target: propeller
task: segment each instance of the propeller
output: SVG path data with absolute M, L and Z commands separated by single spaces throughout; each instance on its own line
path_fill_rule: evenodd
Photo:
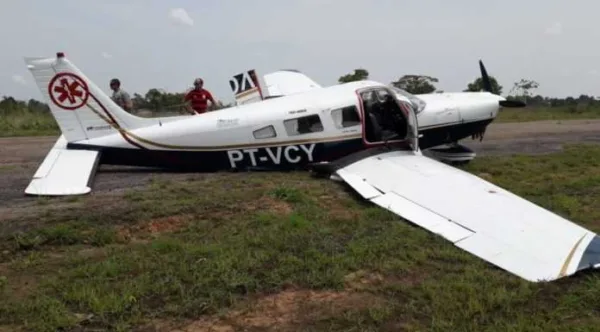
M 479 61 L 479 65 L 481 73 L 482 82 L 484 90 L 488 92 L 493 94 L 491 81 L 484 65 L 480 59 Z M 526 103 L 522 101 L 516 100 L 501 100 L 499 102 L 500 106 L 510 108 L 518 108 L 525 107 Z

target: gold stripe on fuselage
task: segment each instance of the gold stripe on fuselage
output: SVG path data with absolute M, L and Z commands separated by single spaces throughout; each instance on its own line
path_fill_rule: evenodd
M 264 147 L 279 146 L 303 144 L 322 143 L 333 142 L 351 139 L 361 138 L 362 136 L 361 132 L 345 135 L 318 138 L 282 141 L 274 142 L 238 144 L 215 146 L 194 146 L 176 145 L 160 143 L 149 140 L 132 133 L 129 131 L 120 127 L 117 123 L 113 122 L 94 108 L 88 103 L 87 106 L 97 115 L 109 125 L 123 134 L 135 139 L 140 143 L 144 143 L 148 145 L 165 149 L 182 150 L 209 151 L 215 151 L 231 149 L 239 149 L 255 147 Z

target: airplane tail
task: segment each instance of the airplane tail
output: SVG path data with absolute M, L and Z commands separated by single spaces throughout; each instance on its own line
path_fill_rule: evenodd
M 36 82 L 42 94 L 48 103 L 52 114 L 57 122 L 67 142 L 71 142 L 95 138 L 112 134 L 121 129 L 134 129 L 156 122 L 149 119 L 138 117 L 127 112 L 119 106 L 65 57 L 63 53 L 57 53 L 57 58 L 34 58 L 26 57 L 25 61 Z
M 240 73 L 232 77 L 229 82 L 237 105 L 247 104 L 260 101 L 266 98 L 263 82 L 258 77 L 254 69 L 253 69 L 246 72 Z

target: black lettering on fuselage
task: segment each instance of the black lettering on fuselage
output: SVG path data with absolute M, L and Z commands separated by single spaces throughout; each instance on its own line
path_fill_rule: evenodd
M 258 87 L 258 81 L 256 75 L 255 70 L 249 70 L 249 71 L 238 74 L 234 76 L 230 81 L 230 86 L 232 91 L 234 95 L 237 95 L 244 92 Z
M 228 150 L 227 153 L 231 168 L 238 168 L 241 164 L 255 167 L 259 166 L 275 166 L 287 164 L 298 164 L 303 161 L 310 162 L 314 162 L 314 152 L 316 144 L 294 145 L 270 147 L 233 150 Z

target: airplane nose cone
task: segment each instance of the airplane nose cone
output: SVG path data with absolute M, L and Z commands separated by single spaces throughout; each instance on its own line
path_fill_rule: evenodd
M 463 98 L 457 98 L 456 105 L 460 110 L 460 117 L 463 122 L 474 122 L 487 120 L 495 118 L 500 107 L 499 103 L 505 98 L 492 94 L 483 93 L 481 94 L 475 94 L 460 96 Z

